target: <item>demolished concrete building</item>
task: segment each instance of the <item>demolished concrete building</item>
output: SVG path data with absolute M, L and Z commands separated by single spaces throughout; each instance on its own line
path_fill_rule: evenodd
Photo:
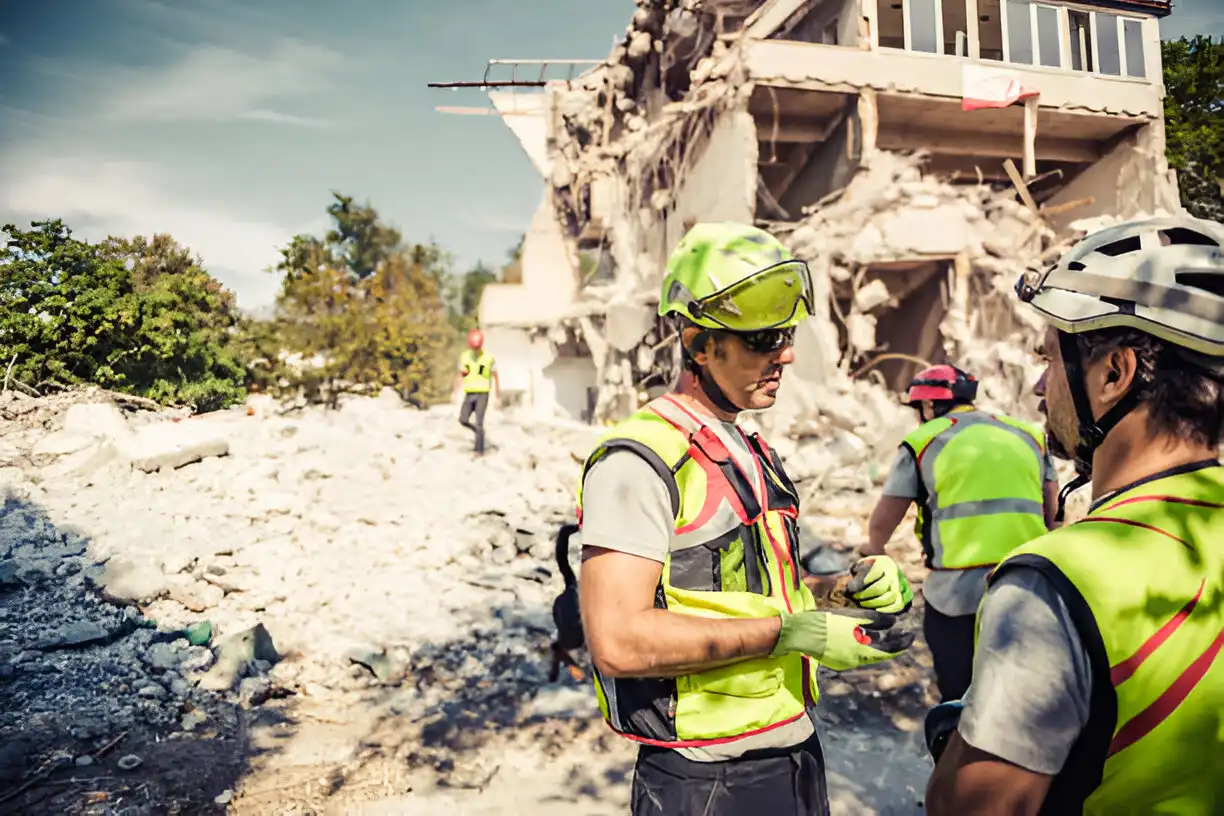
M 1038 325 L 1012 305 L 1011 286 L 1027 266 L 1049 263 L 1069 239 L 1104 221 L 1179 210 L 1175 180 L 1165 161 L 1158 18 L 1170 12 L 1164 0 L 1101 0 L 1076 5 L 1013 0 L 640 0 L 625 38 L 602 63 L 569 81 L 541 81 L 542 93 L 525 93 L 514 83 L 489 95 L 547 183 L 523 248 L 523 282 L 488 287 L 479 315 L 502 372 L 503 387 L 537 410 L 598 422 L 622 417 L 677 373 L 678 351 L 654 310 L 667 255 L 692 223 L 717 219 L 755 223 L 776 233 L 813 268 L 819 312 L 799 332 L 794 382 L 769 418 L 776 430 L 800 438 L 832 423 L 848 429 L 895 423 L 896 396 L 920 365 L 948 361 L 968 366 L 982 377 L 984 401 L 1015 410 L 1031 386 L 1035 361 L 1029 353 Z

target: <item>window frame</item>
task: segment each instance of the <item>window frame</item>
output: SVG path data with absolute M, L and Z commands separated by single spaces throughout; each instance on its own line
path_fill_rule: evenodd
M 1147 18 L 1141 15 L 1097 8 L 1075 3 L 1065 4 L 1052 0 L 1024 0 L 1029 12 L 1028 26 L 1033 58 L 1032 64 L 1012 60 L 1008 0 L 999 0 L 1002 43 L 1002 64 L 1150 83 L 1154 81 L 1150 75 L 1152 57 L 1147 36 Z M 911 0 L 902 0 L 903 50 L 909 53 L 975 59 L 966 55 L 944 53 L 943 0 L 918 0 L 933 3 L 935 18 L 936 52 L 917 51 L 913 47 Z M 1101 69 L 1099 46 L 1099 17 L 1102 13 L 1114 19 L 1119 55 L 1120 74 L 1105 73 Z M 1052 9 L 1056 15 L 1057 24 L 1058 66 L 1042 65 L 1038 20 L 1039 8 Z M 1071 41 L 1070 15 L 1072 11 L 1087 15 L 1090 44 L 1086 43 L 1092 70 L 1072 68 L 1072 50 L 1079 45 Z M 1143 74 L 1131 75 L 1126 44 L 1126 21 L 1132 21 L 1139 26 L 1139 48 Z M 966 2 L 966 0 L 950 0 L 950 2 Z

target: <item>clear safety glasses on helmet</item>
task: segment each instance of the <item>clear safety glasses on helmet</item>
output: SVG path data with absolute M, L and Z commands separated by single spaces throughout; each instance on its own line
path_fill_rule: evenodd
M 806 317 L 813 313 L 813 285 L 807 264 L 799 260 L 788 260 L 763 269 L 706 297 L 691 302 L 688 307 L 691 315 L 695 318 L 708 320 L 730 331 L 741 333 L 781 327 L 793 323 L 797 317 Z M 801 306 L 807 314 L 798 314 Z

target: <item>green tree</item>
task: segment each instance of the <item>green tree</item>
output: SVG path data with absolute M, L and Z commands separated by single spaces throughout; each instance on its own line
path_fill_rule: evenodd
M 479 260 L 473 267 L 461 275 L 450 279 L 448 289 L 448 310 L 451 323 L 458 330 L 462 332 L 477 325 L 480 300 L 487 285 L 498 280 L 498 274 Z
M 399 231 L 380 220 L 377 211 L 368 204 L 356 205 L 352 197 L 333 192 L 334 201 L 326 208 L 334 223 L 325 240 L 327 247 L 336 254 L 350 274 L 359 280 L 373 274 L 380 264 L 400 249 L 402 237 Z
M 526 235 L 522 234 L 514 246 L 507 251 L 507 264 L 502 267 L 501 274 L 501 280 L 506 283 L 513 284 L 522 284 L 522 258 Z
M 1169 163 L 1177 172 L 1182 205 L 1193 215 L 1224 222 L 1224 193 L 1220 186 L 1224 177 L 1224 41 L 1215 43 L 1211 37 L 1199 35 L 1190 40 L 1184 38 L 1162 42 L 1162 59 L 1164 68 L 1166 143 Z
M 272 367 L 268 379 L 311 400 L 331 402 L 344 389 L 391 386 L 419 404 L 429 404 L 444 393 L 439 372 L 452 368 L 448 355 L 454 335 L 442 295 L 443 284 L 449 277 L 450 256 L 435 243 L 404 245 L 400 232 L 385 222 L 370 204 L 355 205 L 352 198 L 336 193 L 328 211 L 334 223 L 322 238 L 298 235 L 281 251 L 282 259 L 276 268 L 283 276 L 272 327 L 247 326 L 247 340 Z
M 246 372 L 229 340 L 234 323 L 233 296 L 199 266 L 198 261 L 166 235 L 129 241 L 112 238 L 98 246 L 73 238 L 69 229 L 59 219 L 33 222 L 28 232 L 6 224 L 9 239 L 0 280 L 0 357 L 16 361 L 13 372 L 18 381 L 33 387 L 89 383 L 158 400 L 191 404 L 199 410 L 217 409 L 242 397 Z

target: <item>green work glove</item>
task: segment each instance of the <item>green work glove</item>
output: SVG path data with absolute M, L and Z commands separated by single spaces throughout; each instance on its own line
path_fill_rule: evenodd
M 852 579 L 845 591 L 855 603 L 863 608 L 891 614 L 902 614 L 910 608 L 913 598 L 912 590 L 899 566 L 888 555 L 877 555 L 858 560 L 850 569 Z
M 913 643 L 914 634 L 893 628 L 896 617 L 870 610 L 854 611 L 823 611 L 813 610 L 783 616 L 778 639 L 772 653 L 775 657 L 797 652 L 813 657 L 821 664 L 838 672 L 895 658 Z

